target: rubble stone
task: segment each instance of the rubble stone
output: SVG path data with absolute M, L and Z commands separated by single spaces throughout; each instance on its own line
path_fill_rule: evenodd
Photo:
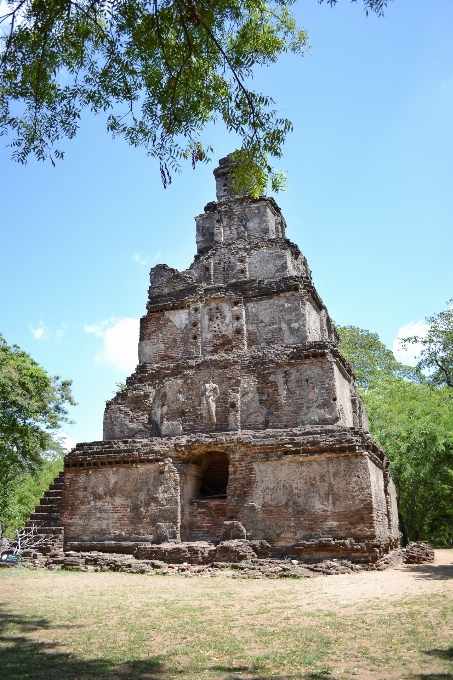
M 234 521 L 225 521 L 223 525 L 223 529 L 222 538 L 223 540 L 246 539 L 246 531 L 244 527 L 240 522 Z
M 419 541 L 420 542 L 410 542 L 403 551 L 403 560 L 405 564 L 417 564 L 432 563 L 434 560 L 434 550 L 428 543 Z

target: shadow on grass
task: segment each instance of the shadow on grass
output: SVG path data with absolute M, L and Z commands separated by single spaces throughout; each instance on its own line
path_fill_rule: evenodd
M 440 659 L 449 661 L 453 661 L 453 647 L 445 649 L 439 649 L 425 650 L 425 654 L 432 657 L 436 657 Z M 453 673 L 439 673 L 429 674 L 422 673 L 411 676 L 412 678 L 420 680 L 453 680 Z
M 142 660 L 133 660 L 122 662 L 104 659 L 83 659 L 72 653 L 60 650 L 58 643 L 37 641 L 34 636 L 44 631 L 81 627 L 77 625 L 56 625 L 47 619 L 32 619 L 4 612 L 0 608 L 0 676 L 2 680 L 157 680 L 166 680 L 177 677 L 185 678 L 189 673 L 184 669 L 178 670 L 171 667 L 171 657 L 157 656 Z M 255 670 L 247 666 L 219 666 L 201 668 L 198 674 L 200 678 L 209 671 L 216 673 L 219 680 L 266 680 L 270 677 L 261 670 Z M 327 673 L 319 672 L 273 675 L 273 680 L 337 680 Z
M 339 680 L 327 672 L 317 671 L 309 672 L 280 675 L 263 675 L 261 671 L 254 671 L 250 666 L 236 666 L 218 665 L 209 668 L 209 670 L 226 674 L 218 680 L 269 680 L 270 676 L 274 680 Z
M 453 674 L 449 673 L 439 674 L 418 674 L 412 675 L 409 677 L 413 680 L 453 680 Z
M 453 579 L 453 564 L 449 565 L 437 565 L 427 564 L 425 565 L 406 565 L 405 570 L 411 572 L 416 578 L 434 580 L 444 580 Z
M 0 611 L 0 673 L 2 678 L 13 680 L 94 680 L 163 680 L 165 675 L 161 660 L 154 658 L 147 660 L 122 663 L 102 659 L 90 660 L 81 659 L 70 653 L 59 651 L 58 644 L 34 641 L 29 635 L 40 631 L 74 626 L 56 626 L 46 619 L 32 619 L 5 613 Z
M 453 661 L 453 647 L 449 647 L 451 648 L 443 649 L 436 649 L 428 650 L 424 652 L 426 655 L 433 656 L 445 660 L 449 660 Z
M 103 659 L 83 659 L 69 652 L 59 650 L 58 643 L 41 642 L 32 638 L 34 634 L 45 631 L 80 627 L 76 624 L 56 625 L 44 618 L 32 619 L 3 612 L 0 608 L 0 678 L 10 680 L 169 680 L 178 676 L 182 679 L 191 674 L 185 669 L 178 670 L 173 666 L 171 656 L 161 655 L 142 660 L 118 661 Z M 254 669 L 246 665 L 211 665 L 199 669 L 197 677 L 206 677 L 205 673 L 214 673 L 219 680 L 269 680 L 270 676 L 261 669 Z M 272 675 L 272 680 L 340 680 L 335 676 L 323 670 L 314 670 L 301 673 L 292 673 L 281 675 Z M 453 680 L 453 673 L 422 673 L 409 676 L 414 680 Z M 445 649 L 433 649 L 424 651 L 426 655 L 453 662 L 453 647 Z

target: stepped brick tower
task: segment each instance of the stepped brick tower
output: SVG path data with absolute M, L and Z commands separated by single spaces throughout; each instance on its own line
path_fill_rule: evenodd
M 209 203 L 196 219 L 197 255 L 188 270 L 181 272 L 161 264 L 152 269 L 146 315 L 140 320 L 139 365 L 124 389 L 106 404 L 104 423 L 104 441 L 78 445 L 66 458 L 60 515 L 56 524 L 63 529 L 66 549 L 126 552 L 141 551 L 140 555 L 197 555 L 197 545 L 220 560 L 232 543 L 241 543 L 244 553 L 316 561 L 334 557 L 374 564 L 397 545 L 399 537 L 395 492 L 385 455 L 368 432 L 366 413 L 355 388 L 352 370 L 341 354 L 334 324 L 314 287 L 307 262 L 297 246 L 285 238 L 285 221 L 274 199 L 239 197 L 232 192 L 228 156 L 216 168 L 217 201 Z

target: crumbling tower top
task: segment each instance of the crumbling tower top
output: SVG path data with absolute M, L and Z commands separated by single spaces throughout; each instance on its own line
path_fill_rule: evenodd
M 226 201 L 237 197 L 237 195 L 231 187 L 232 181 L 230 170 L 233 164 L 232 159 L 232 154 L 228 154 L 227 156 L 219 160 L 219 165 L 213 172 L 216 182 L 216 196 L 218 202 Z
M 255 199 L 247 195 L 238 195 L 232 188 L 233 179 L 230 172 L 232 164 L 231 154 L 219 161 L 219 165 L 213 172 L 216 182 L 216 193 L 217 201 L 212 201 L 205 206 L 204 213 L 196 217 L 196 237 L 198 254 L 205 255 L 212 247 L 223 246 L 229 247 L 239 242 L 243 244 L 265 240 L 284 239 L 286 225 L 280 209 L 272 197 L 262 196 Z

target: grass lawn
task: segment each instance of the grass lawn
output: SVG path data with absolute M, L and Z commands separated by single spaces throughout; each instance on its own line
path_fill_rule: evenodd
M 403 567 L 393 570 L 299 580 L 241 580 L 224 573 L 218 578 L 58 571 L 0 568 L 0 679 L 16 680 L 28 678 L 39 680 L 169 680 L 173 678 L 231 680 L 351 678 L 385 680 L 416 678 L 428 680 L 453 680 L 453 551 L 437 551 L 435 565 Z

